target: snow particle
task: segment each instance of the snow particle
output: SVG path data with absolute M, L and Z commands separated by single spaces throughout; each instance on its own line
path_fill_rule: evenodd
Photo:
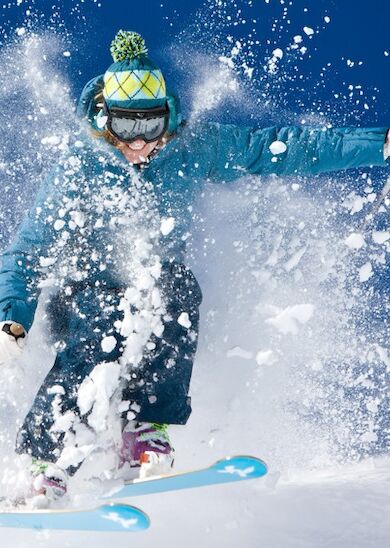
M 266 350 L 264 351 L 258 351 L 256 355 L 256 361 L 259 366 L 266 365 L 271 365 L 276 362 L 276 358 L 273 351 L 271 350 Z
M 273 318 L 266 319 L 265 322 L 271 325 L 284 335 L 290 333 L 294 335 L 298 333 L 298 324 L 304 324 L 310 320 L 314 312 L 314 305 L 310 304 L 301 304 L 299 305 L 289 306 L 281 310 L 277 308 L 277 312 Z
M 123 401 L 118 404 L 117 412 L 118 411 L 120 413 L 127 412 L 129 409 L 130 405 L 130 401 Z
M 65 225 L 65 221 L 59 219 L 55 221 L 54 225 L 54 229 L 57 231 L 61 230 Z
M 368 431 L 361 436 L 361 440 L 366 443 L 373 443 L 377 441 L 378 439 L 378 437 L 376 433 L 372 431 Z
M 47 394 L 50 395 L 65 395 L 65 390 L 63 386 L 59 385 L 53 385 L 47 389 Z
M 365 245 L 365 241 L 363 235 L 358 233 L 353 233 L 345 239 L 345 244 L 351 249 L 360 249 Z
M 372 237 L 375 243 L 380 244 L 382 244 L 387 241 L 390 237 L 390 232 L 386 231 L 375 231 L 372 233 Z
M 272 154 L 276 154 L 275 155 L 284 153 L 287 149 L 287 147 L 285 143 L 277 140 L 278 141 L 274 141 L 269 147 L 270 150 Z
M 189 329 L 191 326 L 192 325 L 187 312 L 182 312 L 178 318 L 177 322 L 181 325 L 187 329 Z
M 272 53 L 273 53 L 273 56 L 279 59 L 282 59 L 283 57 L 283 52 L 280 48 L 276 48 Z
M 303 32 L 304 31 L 306 35 L 310 36 L 314 34 L 314 30 L 311 28 L 306 26 L 303 28 Z
M 169 234 L 173 229 L 175 224 L 175 219 L 172 217 L 167 217 L 169 218 L 164 218 L 161 220 L 160 229 L 161 232 L 164 236 Z
M 228 358 L 232 358 L 237 357 L 245 359 L 250 359 L 253 357 L 253 353 L 242 348 L 238 346 L 235 346 L 227 351 L 226 353 L 226 357 Z
M 360 282 L 364 282 L 368 280 L 373 274 L 373 272 L 371 262 L 367 261 L 359 270 L 359 276 Z
M 98 128 L 99 129 L 103 129 L 106 125 L 108 118 L 107 116 L 97 116 L 96 119 L 96 124 Z M 104 159 L 100 157 L 99 159 L 100 161 L 104 161 Z
M 56 258 L 46 257 L 40 257 L 39 259 L 39 263 L 41 267 L 46 268 L 55 264 L 56 260 Z
M 112 352 L 116 346 L 117 342 L 116 338 L 113 336 L 107 336 L 102 339 L 101 344 L 101 345 L 103 352 L 108 353 Z

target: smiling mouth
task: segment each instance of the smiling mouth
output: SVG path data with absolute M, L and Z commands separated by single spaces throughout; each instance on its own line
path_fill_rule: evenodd
M 134 142 L 132 143 L 128 143 L 127 145 L 130 150 L 136 151 L 140 151 L 145 147 L 145 143 L 141 142 Z

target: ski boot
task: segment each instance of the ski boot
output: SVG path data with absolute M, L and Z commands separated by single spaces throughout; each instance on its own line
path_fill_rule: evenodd
M 139 468 L 139 477 L 142 478 L 169 473 L 173 465 L 174 459 L 173 455 L 174 451 L 171 445 L 168 434 L 166 425 L 147 423 L 139 423 L 132 421 L 127 424 L 122 434 L 122 446 L 119 454 L 120 458 L 119 467 L 123 467 L 125 463 L 129 463 L 130 467 L 134 468 Z
M 67 491 L 67 476 L 66 472 L 53 463 L 46 462 L 33 459 L 30 469 L 32 477 L 32 486 L 31 493 L 33 498 L 41 497 L 43 501 L 46 500 L 48 504 L 53 501 L 60 499 L 66 495 Z

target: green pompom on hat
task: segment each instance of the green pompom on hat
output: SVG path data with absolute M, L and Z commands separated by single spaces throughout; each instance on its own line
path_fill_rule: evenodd
M 164 105 L 167 101 L 166 86 L 164 78 L 160 70 L 147 56 L 147 49 L 145 41 L 137 32 L 119 30 L 111 44 L 110 49 L 114 62 L 104 74 L 104 87 L 103 92 L 104 98 L 109 107 L 116 107 L 137 109 L 138 108 L 151 108 Z
M 131 60 L 141 55 L 146 55 L 148 51 L 146 45 L 145 41 L 137 32 L 119 30 L 115 38 L 111 43 L 110 51 L 115 62 L 125 61 L 127 59 Z

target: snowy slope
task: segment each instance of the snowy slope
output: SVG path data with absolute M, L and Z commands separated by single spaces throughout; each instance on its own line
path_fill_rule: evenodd
M 34 532 L 18 530 L 2 530 L 2 544 L 3 548 L 46 547 L 62 546 L 72 548 L 80 546 L 101 548 L 134 545 L 142 547 L 167 546 L 224 546 L 234 548 L 240 546 L 273 548 L 338 547 L 351 546 L 362 548 L 387 546 L 390 533 L 389 516 L 390 511 L 389 488 L 389 458 L 333 471 L 304 473 L 285 482 L 274 483 L 274 478 L 242 485 L 222 486 L 185 492 L 173 493 L 136 498 L 131 502 L 143 508 L 152 518 L 152 526 L 147 532 L 132 534 L 106 534 L 47 532 Z

